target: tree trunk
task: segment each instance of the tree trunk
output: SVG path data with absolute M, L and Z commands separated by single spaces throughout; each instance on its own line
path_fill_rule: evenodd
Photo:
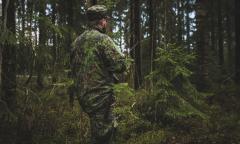
M 142 78 L 141 61 L 141 46 L 140 23 L 140 0 L 131 0 L 131 35 L 130 46 L 133 50 L 131 53 L 131 54 L 135 61 L 134 70 L 134 88 L 136 89 L 140 88 L 140 87 L 142 83 Z
M 197 59 L 198 65 L 197 74 L 198 80 L 197 78 L 198 84 L 198 88 L 201 90 L 206 90 L 208 87 L 208 70 L 207 66 L 208 62 L 207 60 L 208 54 L 207 56 L 208 50 L 208 42 L 207 23 L 207 12 L 206 8 L 207 4 L 207 0 L 197 0 L 196 3 L 197 7 L 196 14 L 197 32 Z
M 151 54 L 149 55 L 150 61 L 150 72 L 152 72 L 153 71 L 155 67 L 154 64 L 154 60 L 156 56 L 155 54 L 156 52 L 156 33 L 157 35 L 156 28 L 156 1 L 154 0 L 149 0 L 149 28 L 150 39 L 149 43 L 150 49 L 149 53 Z
M 233 39 L 232 35 L 233 31 L 232 25 L 233 27 L 232 16 L 233 14 L 231 8 L 232 10 L 233 1 L 228 1 L 225 3 L 227 3 L 225 8 L 226 10 L 226 23 L 225 27 L 226 27 L 227 38 L 226 43 L 227 41 L 227 50 L 228 62 L 227 67 L 228 65 L 227 70 L 228 68 L 229 72 L 232 72 L 233 70 L 233 65 L 234 67 L 233 62 L 234 64 L 233 57 L 233 47 L 232 45 Z
M 4 100 L 7 104 L 8 106 L 11 111 L 15 112 L 16 108 L 16 51 L 15 42 L 14 40 L 10 40 L 10 41 L 5 42 L 2 48 L 2 93 L 3 91 L 2 100 Z M 6 15 L 6 26 L 9 31 L 11 31 L 12 35 L 10 36 L 13 38 L 15 38 L 15 34 L 16 28 L 15 23 L 15 1 L 13 0 L 9 0 L 9 3 L 8 8 L 7 6 L 7 2 L 8 0 L 3 0 L 3 9 L 7 8 L 7 13 L 6 14 L 3 10 L 3 18 L 4 20 Z
M 183 16 L 184 14 L 182 8 L 182 1 L 181 0 L 177 0 L 177 13 L 178 11 L 177 17 L 177 21 L 178 25 L 176 26 L 178 26 L 177 30 L 178 28 L 177 38 L 178 44 L 181 45 L 182 43 L 183 36 L 182 38 L 183 34 L 183 18 L 184 20 Z
M 218 11 L 218 46 L 219 50 L 218 48 L 219 52 L 219 65 L 222 66 L 223 66 L 224 62 L 224 57 L 223 42 L 223 35 L 222 20 L 222 0 L 218 0 L 217 5 L 218 3 L 218 9 L 217 7 Z
M 53 83 L 57 82 L 58 77 L 57 68 L 57 54 L 58 56 L 57 51 L 58 48 L 57 43 L 57 36 L 55 32 L 52 32 L 52 41 L 53 43 L 52 50 L 53 64 L 52 62 L 53 67 L 52 76 L 52 81 Z M 53 24 L 55 25 L 56 23 L 56 12 L 57 14 L 56 7 L 56 3 L 54 2 L 51 3 L 52 7 L 52 12 L 51 19 Z
M 1 78 L 2 72 L 2 45 L 0 42 L 0 95 L 3 95 L 2 94 L 2 88 L 1 90 L 2 86 L 2 76 Z M 0 97 L 1 100 L 1 96 Z
M 216 25 L 215 24 L 215 8 L 214 4 L 215 0 L 211 0 L 210 3 L 210 8 L 209 8 L 211 12 L 210 19 L 211 34 L 211 48 L 214 52 L 216 49 L 216 42 L 215 29 Z
M 74 20 L 74 9 L 73 11 L 74 4 L 74 0 L 69 0 L 68 2 L 67 9 L 68 13 L 67 11 L 67 20 L 69 31 L 68 29 L 69 33 L 68 31 L 67 45 L 69 54 L 70 54 L 72 47 L 72 45 L 71 45 L 73 41 L 72 34 L 74 26 L 73 22 Z M 70 62 L 72 61 L 72 57 L 70 55 Z
M 236 35 L 236 40 L 235 55 L 236 53 L 235 60 L 235 69 L 236 73 L 235 80 L 237 84 L 240 84 L 240 18 L 239 20 L 240 16 L 240 12 L 239 8 L 240 6 L 240 2 L 239 0 L 235 0 L 235 19 Z
M 39 45 L 38 49 L 37 68 L 37 86 L 38 84 L 39 88 L 43 88 L 44 86 L 44 76 L 45 70 L 44 66 L 46 61 L 45 60 L 44 53 L 46 46 L 46 27 L 44 23 L 44 19 L 45 15 L 46 5 L 45 0 L 41 0 L 39 4 L 39 18 L 40 16 L 39 23 Z
M 20 58 L 16 61 L 21 60 L 21 62 L 19 61 L 21 63 L 17 63 L 20 65 L 21 69 L 19 69 L 19 72 L 23 74 L 26 74 L 27 66 L 29 62 L 28 60 L 27 62 L 27 58 L 26 54 L 27 56 L 26 49 L 27 49 L 26 45 L 23 40 L 22 42 L 20 39 L 19 44 L 19 48 L 17 52 Z M 25 8 L 25 0 L 21 0 L 20 3 L 20 7 L 22 8 L 18 10 L 20 10 L 21 26 L 22 28 L 19 34 L 22 39 L 25 39 L 25 25 L 26 21 L 25 14 L 26 16 L 25 11 L 26 11 Z
M 69 48 L 68 50 L 70 57 L 70 67 L 74 65 L 72 65 L 73 58 L 71 54 L 72 46 L 73 39 L 72 36 L 73 29 L 74 25 L 73 26 L 74 14 L 73 7 L 74 5 L 73 0 L 69 0 L 68 3 L 68 8 L 67 6 L 68 11 L 68 15 L 67 19 L 69 30 L 67 42 L 67 47 Z M 72 108 L 73 108 L 74 100 L 74 86 L 71 86 L 69 89 L 69 103 L 71 107 Z M 72 73 L 68 75 L 70 76 L 71 77 L 72 77 Z
M 190 51 L 190 27 L 191 29 L 190 24 L 190 0 L 187 0 L 186 6 L 187 4 L 186 13 L 186 34 L 187 32 L 186 36 L 187 50 L 189 53 Z
M 34 5 L 32 1 L 28 0 L 27 1 L 27 15 L 26 20 L 28 24 L 27 27 L 28 31 L 29 29 L 28 34 L 29 35 L 28 39 L 30 43 L 29 44 L 28 50 L 29 58 L 28 71 L 27 69 L 29 76 L 27 80 L 26 79 L 25 85 L 28 85 L 31 80 L 33 74 L 34 68 L 35 58 L 33 50 L 33 45 L 32 34 L 33 36 L 32 31 L 32 24 L 33 20 L 32 22 L 33 16 L 33 9 Z

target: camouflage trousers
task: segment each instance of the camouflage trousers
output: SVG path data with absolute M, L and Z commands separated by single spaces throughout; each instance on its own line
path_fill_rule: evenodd
M 112 112 L 112 109 L 107 109 L 100 112 L 98 112 L 94 115 L 90 116 L 91 132 L 91 144 L 113 144 L 114 142 L 114 140 L 116 129 L 117 124 L 116 123 L 115 117 Z
M 80 104 L 84 111 L 89 115 L 91 128 L 91 144 L 113 144 L 115 132 L 116 132 L 116 128 L 117 124 L 116 119 L 113 113 L 113 109 L 112 105 L 114 102 L 114 96 L 112 91 L 107 89 L 103 90 L 100 90 L 91 92 L 84 95 L 80 98 Z

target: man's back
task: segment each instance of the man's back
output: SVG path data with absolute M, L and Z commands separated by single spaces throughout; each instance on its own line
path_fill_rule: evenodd
M 111 39 L 111 38 L 95 29 L 87 30 L 76 39 L 74 45 L 74 53 L 73 68 L 74 74 L 77 79 L 77 86 L 80 90 L 81 94 L 97 89 L 104 87 L 109 86 L 116 82 L 115 72 L 116 74 L 125 70 L 124 58 L 122 54 Z

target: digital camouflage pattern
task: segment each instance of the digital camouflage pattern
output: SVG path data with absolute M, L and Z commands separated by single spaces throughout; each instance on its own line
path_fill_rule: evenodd
M 102 5 L 95 5 L 87 9 L 87 16 L 90 21 L 100 20 L 101 18 L 105 18 L 109 17 L 107 15 L 107 10 L 106 6 Z
M 92 138 L 93 142 L 91 143 L 108 144 L 111 137 L 114 132 L 114 128 L 116 123 L 115 119 L 112 113 L 112 106 L 115 100 L 113 90 L 113 84 L 118 82 L 116 74 L 124 71 L 126 67 L 125 64 L 125 59 L 119 48 L 115 44 L 111 38 L 105 34 L 101 33 L 101 31 L 96 29 L 91 29 L 86 31 L 75 40 L 74 45 L 74 52 L 73 70 L 75 77 L 75 86 L 77 89 L 77 95 L 81 106 L 84 111 L 89 115 L 91 123 Z

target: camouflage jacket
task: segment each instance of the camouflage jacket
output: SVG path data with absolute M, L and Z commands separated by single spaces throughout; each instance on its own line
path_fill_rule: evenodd
M 120 73 L 125 71 L 126 67 L 124 55 L 122 54 L 120 50 L 115 44 L 111 38 L 105 34 L 102 33 L 96 29 L 91 29 L 86 31 L 77 38 L 74 43 L 73 58 L 73 74 L 75 77 L 75 83 L 78 90 L 78 94 L 82 95 L 90 91 L 94 91 L 105 88 L 109 88 L 112 89 L 112 84 L 118 82 L 115 74 Z

